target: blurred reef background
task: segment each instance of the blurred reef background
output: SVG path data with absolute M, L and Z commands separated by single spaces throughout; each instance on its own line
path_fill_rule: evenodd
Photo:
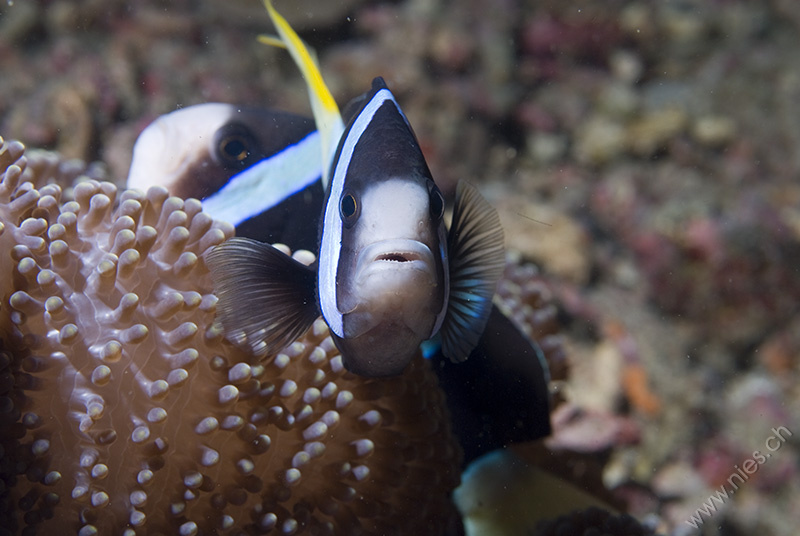
M 794 0 L 573 1 L 489 0 L 276 0 L 277 7 L 319 55 L 322 72 L 340 106 L 367 89 L 373 76 L 383 75 L 414 127 L 437 182 L 447 194 L 462 177 L 477 185 L 501 213 L 509 251 L 539 266 L 556 298 L 571 366 L 549 445 L 603 456 L 604 483 L 629 503 L 629 511 L 667 534 L 790 535 L 800 523 L 800 63 L 800 4 Z M 96 172 L 124 184 L 136 135 L 159 115 L 200 102 L 221 102 L 270 107 L 310 115 L 305 85 L 286 52 L 256 43 L 256 34 L 273 31 L 263 6 L 257 0 L 12 0 L 0 2 L 0 136 L 95 164 Z M 685 522 L 748 460 L 770 452 L 765 444 L 783 426 L 785 440 L 697 530 Z

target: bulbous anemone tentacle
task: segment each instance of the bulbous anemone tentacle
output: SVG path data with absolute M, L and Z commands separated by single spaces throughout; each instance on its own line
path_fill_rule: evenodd
M 460 450 L 452 435 L 443 396 L 429 365 L 418 355 L 402 375 L 389 379 L 364 379 L 347 372 L 323 322 L 317 321 L 309 331 L 278 354 L 259 361 L 227 342 L 214 322 L 216 302 L 203 253 L 233 234 L 232 228 L 203 214 L 199 201 L 170 197 L 163 188 L 119 192 L 112 183 L 85 180 L 76 185 L 68 202 L 57 184 L 42 184 L 40 175 L 28 167 L 20 144 L 0 142 L 0 427 L 0 479 L 0 524 L 14 532 L 176 534 L 262 533 L 276 527 L 286 534 L 441 534 L 455 513 L 448 496 L 459 481 Z

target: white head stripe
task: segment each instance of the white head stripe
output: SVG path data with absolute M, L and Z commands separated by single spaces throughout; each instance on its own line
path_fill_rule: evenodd
M 320 162 L 320 134 L 315 130 L 299 142 L 233 176 L 222 189 L 202 201 L 203 210 L 213 218 L 231 223 L 235 226 L 275 206 L 291 195 L 300 191 L 321 177 L 322 169 Z
M 323 228 L 319 258 L 319 282 L 318 286 L 321 312 L 331 330 L 340 337 L 344 337 L 342 315 L 337 306 L 336 282 L 342 235 L 342 224 L 339 213 L 339 201 L 343 191 L 345 179 L 355 146 L 370 123 L 378 109 L 387 101 L 393 102 L 399 111 L 399 107 L 390 91 L 384 88 L 378 91 L 357 116 L 345 139 L 331 179 L 331 191 L 324 211 Z

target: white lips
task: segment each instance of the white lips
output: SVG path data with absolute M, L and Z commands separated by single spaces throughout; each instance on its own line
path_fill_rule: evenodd
M 435 302 L 438 288 L 435 260 L 430 250 L 424 243 L 409 239 L 386 239 L 369 245 L 362 249 L 358 256 L 348 296 L 352 301 L 346 304 L 344 332 L 347 337 L 357 337 L 380 326 L 392 330 L 410 330 L 420 341 L 429 336 L 435 319 L 430 311 L 440 309 Z
M 358 277 L 374 270 L 414 268 L 424 270 L 435 267 L 433 254 L 427 246 L 419 241 L 407 239 L 388 239 L 371 244 L 365 247 L 359 254 L 356 266 L 356 273 Z

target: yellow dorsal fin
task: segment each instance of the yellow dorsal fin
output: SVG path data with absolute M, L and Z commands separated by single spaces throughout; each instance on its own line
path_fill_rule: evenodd
M 306 46 L 284 18 L 273 8 L 271 0 L 262 0 L 277 30 L 284 47 L 288 50 L 302 74 L 309 90 L 309 96 L 316 125 L 321 137 L 323 174 L 323 187 L 328 189 L 331 161 L 344 129 L 344 125 L 337 105 L 326 85 L 318 67 Z M 272 45 L 277 46 L 275 37 L 267 36 L 260 36 L 259 41 Z

